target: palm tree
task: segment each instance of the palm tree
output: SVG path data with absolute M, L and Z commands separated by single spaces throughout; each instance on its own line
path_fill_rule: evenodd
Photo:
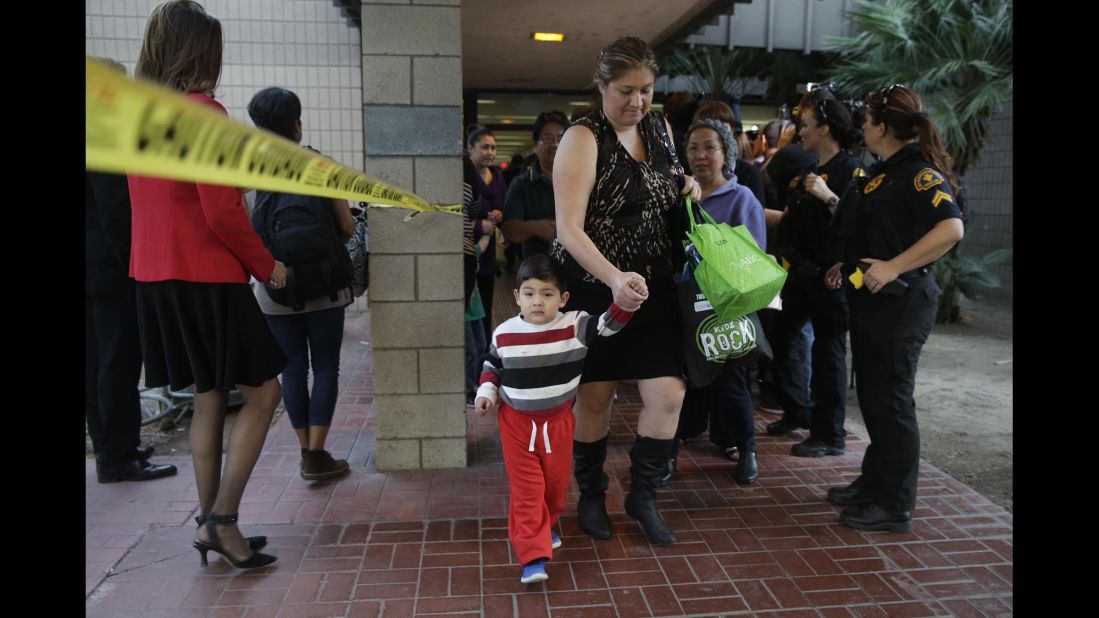
M 693 49 L 677 51 L 663 58 L 660 66 L 669 77 L 683 76 L 687 78 L 694 92 L 720 98 L 724 95 L 729 95 L 734 102 L 739 100 L 748 82 L 759 75 L 764 68 L 765 50 L 742 48 L 731 50 L 723 47 L 711 46 L 701 46 Z
M 830 76 L 844 92 L 861 94 L 894 83 L 906 84 L 921 95 L 955 162 L 956 172 L 960 175 L 978 161 L 991 115 L 1013 92 L 1013 58 L 1012 43 L 1013 9 L 1011 0 L 890 0 L 880 1 L 858 0 L 855 9 L 847 14 L 858 32 L 855 37 L 831 37 L 830 42 L 841 60 Z

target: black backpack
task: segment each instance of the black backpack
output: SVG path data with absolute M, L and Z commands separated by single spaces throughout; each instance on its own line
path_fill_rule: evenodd
M 335 302 L 340 291 L 350 286 L 352 266 L 347 249 L 339 238 L 330 198 L 262 191 L 257 191 L 255 203 L 251 216 L 252 225 L 274 257 L 286 265 L 286 286 L 279 289 L 265 288 L 266 293 L 276 303 L 300 311 L 308 301 L 326 296 Z

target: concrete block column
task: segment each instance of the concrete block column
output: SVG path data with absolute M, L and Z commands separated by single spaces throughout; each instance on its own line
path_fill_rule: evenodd
M 405 223 L 408 209 L 369 209 L 371 251 L 369 296 L 374 352 L 376 459 L 379 470 L 465 467 L 467 463 L 464 403 L 464 321 L 461 218 L 439 213 L 420 214 Z M 367 174 L 413 191 L 431 202 L 461 203 L 461 49 L 459 0 L 372 0 L 362 2 L 363 123 Z

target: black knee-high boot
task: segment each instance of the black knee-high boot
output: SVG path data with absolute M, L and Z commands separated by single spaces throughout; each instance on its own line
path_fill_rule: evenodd
M 634 446 L 630 451 L 631 465 L 631 486 L 625 501 L 625 509 L 628 515 L 638 520 L 646 536 L 651 543 L 658 545 L 670 545 L 676 542 L 676 536 L 662 519 L 656 508 L 656 495 L 660 479 L 665 470 L 674 445 L 674 439 L 659 439 L 637 436 Z
M 603 439 L 588 443 L 574 440 L 573 449 L 574 471 L 580 495 L 577 505 L 580 526 L 587 534 L 597 539 L 608 539 L 611 535 L 611 527 L 605 504 L 605 493 L 610 481 L 602 469 L 606 459 L 608 436 Z

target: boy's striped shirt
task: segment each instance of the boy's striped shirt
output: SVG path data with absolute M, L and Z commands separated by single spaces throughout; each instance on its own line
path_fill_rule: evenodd
M 621 330 L 633 314 L 613 305 L 599 317 L 581 311 L 559 312 L 554 320 L 544 325 L 530 324 L 517 315 L 496 327 L 482 372 L 477 397 L 485 397 L 494 403 L 498 397 L 518 411 L 534 416 L 553 416 L 574 399 L 589 347 L 598 336 L 610 336 Z

